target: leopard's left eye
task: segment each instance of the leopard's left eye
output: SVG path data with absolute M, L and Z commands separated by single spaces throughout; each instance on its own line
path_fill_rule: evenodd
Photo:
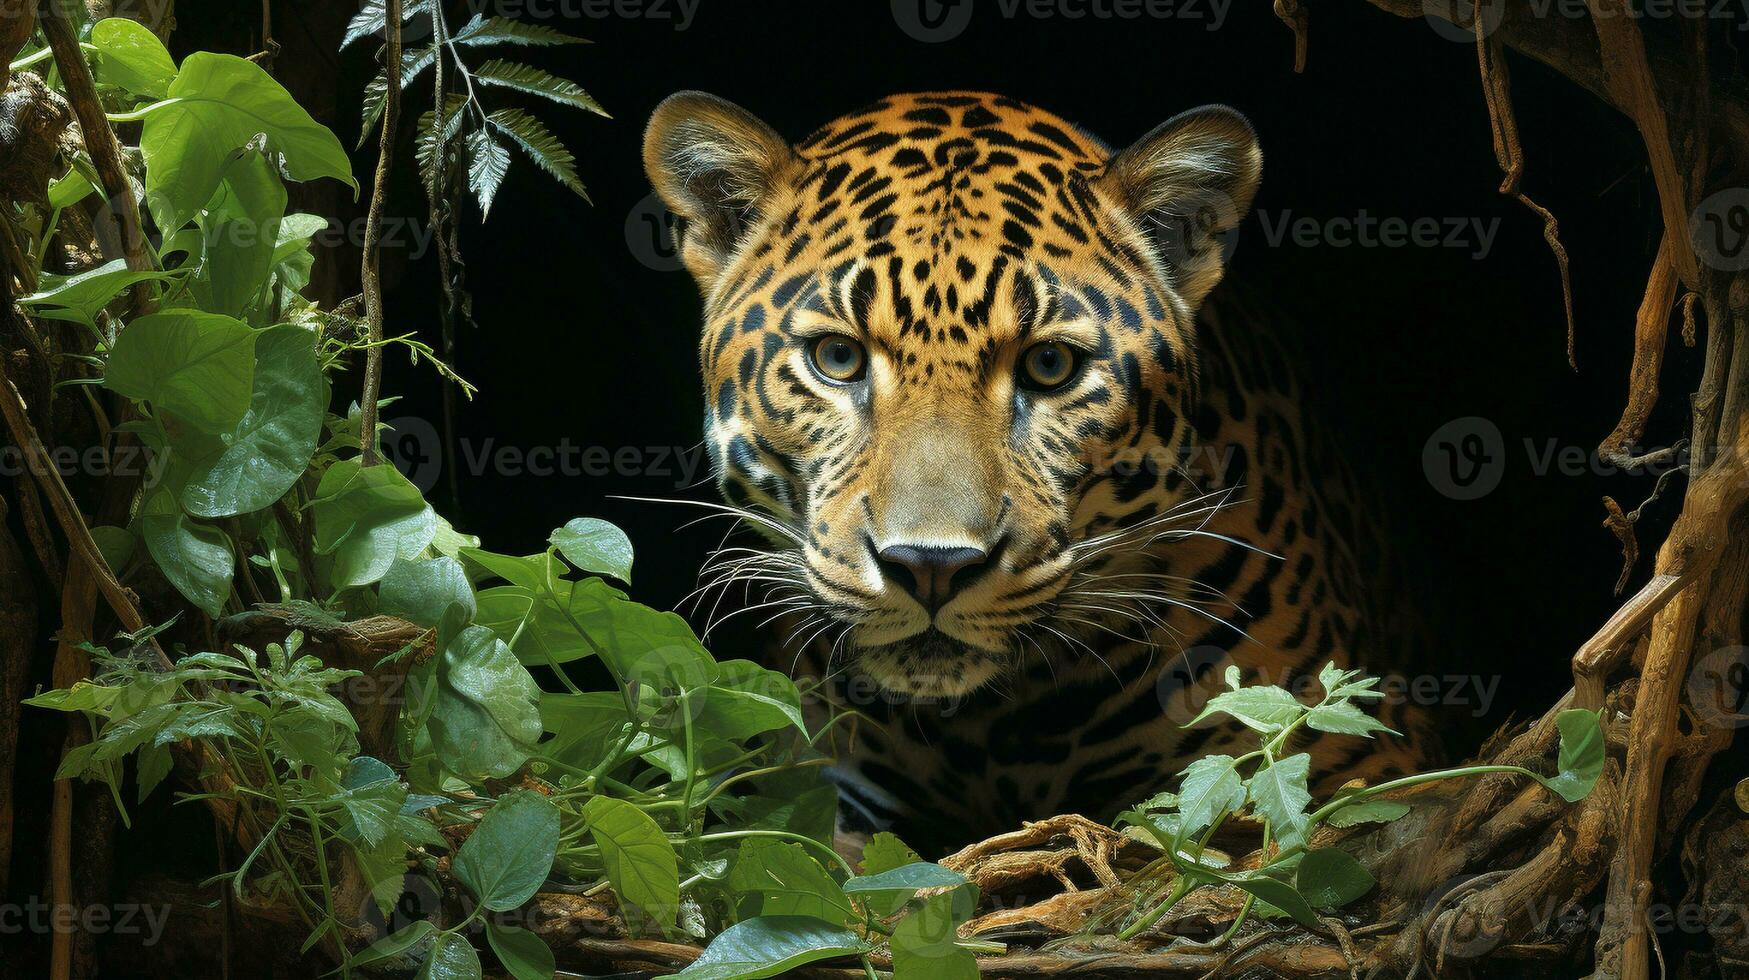
M 1076 351 L 1066 344 L 1053 341 L 1038 344 L 1028 349 L 1021 358 L 1020 379 L 1024 387 L 1044 391 L 1060 388 L 1074 377 L 1077 366 Z
M 862 344 L 854 338 L 840 334 L 830 334 L 817 339 L 810 350 L 813 367 L 826 379 L 837 384 L 849 384 L 861 379 L 866 366 L 866 355 Z

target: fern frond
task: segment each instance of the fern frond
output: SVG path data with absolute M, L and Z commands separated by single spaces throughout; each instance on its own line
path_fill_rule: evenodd
M 560 103 L 587 110 L 608 118 L 608 113 L 581 87 L 572 82 L 530 65 L 495 59 L 482 64 L 474 73 L 475 79 L 485 84 L 503 87 L 547 98 Z
M 496 194 L 508 171 L 511 161 L 509 151 L 492 136 L 489 128 L 482 127 L 467 134 L 466 147 L 469 155 L 468 176 L 469 189 L 476 195 L 480 208 L 482 220 L 487 217 Z
M 384 32 L 386 24 L 386 9 L 385 0 L 365 0 L 349 23 L 337 50 L 343 50 L 355 42 L 369 35 Z M 428 0 L 409 0 L 403 5 L 402 16 L 403 24 L 409 21 L 418 14 L 428 12 Z
M 481 46 L 502 43 L 530 46 L 549 46 L 584 43 L 590 43 L 587 39 L 571 35 L 547 26 L 526 23 L 499 16 L 485 17 L 476 13 L 472 19 L 452 36 L 452 40 L 458 44 Z
M 566 187 L 585 199 L 589 200 L 587 192 L 578 175 L 573 154 L 539 120 L 521 109 L 505 108 L 489 113 L 487 122 L 515 142 L 532 161 Z
M 419 166 L 423 187 L 430 189 L 440 147 L 451 144 L 462 127 L 467 100 L 463 95 L 452 93 L 446 99 L 444 134 L 440 141 L 436 133 L 436 114 L 434 110 L 429 110 L 421 115 L 417 123 L 415 155 Z
M 364 92 L 362 111 L 362 126 L 358 147 L 362 148 L 374 133 L 384 108 L 388 84 L 386 74 L 380 72 L 367 85 Z M 403 52 L 401 71 L 401 83 L 404 92 L 421 73 L 435 62 L 439 49 L 434 45 L 415 51 Z

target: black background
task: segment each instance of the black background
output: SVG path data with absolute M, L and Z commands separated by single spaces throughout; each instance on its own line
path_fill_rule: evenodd
M 685 272 L 655 270 L 639 207 L 649 193 L 640 162 L 641 127 L 656 103 L 676 89 L 705 89 L 746 106 L 792 140 L 845 111 L 894 91 L 951 88 L 995 90 L 1054 110 L 1118 146 L 1192 105 L 1223 101 L 1250 115 L 1267 157 L 1257 211 L 1269 219 L 1384 217 L 1482 223 L 1495 231 L 1491 249 L 1449 248 L 1272 245 L 1259 215 L 1245 222 L 1227 283 L 1276 312 L 1271 326 L 1300 347 L 1311 407 L 1396 512 L 1394 538 L 1438 607 L 1429 612 L 1447 640 L 1427 673 L 1476 675 L 1500 686 L 1483 717 L 1469 704 L 1455 712 L 1458 754 L 1514 713 L 1537 711 L 1566 686 L 1570 653 L 1611 611 L 1620 547 L 1600 525 L 1605 492 L 1632 508 L 1651 490 L 1649 478 L 1538 471 L 1533 461 L 1550 447 L 1588 454 L 1613 425 L 1625 395 L 1633 315 L 1657 239 L 1655 200 L 1637 137 L 1626 119 L 1543 66 L 1512 54 L 1514 99 L 1526 152 L 1525 190 L 1557 215 L 1572 264 L 1579 372 L 1569 370 L 1558 272 L 1536 216 L 1501 194 L 1473 45 L 1356 2 L 1315 9 L 1305 73 L 1293 72 L 1293 35 L 1260 1 L 1236 0 L 1214 31 L 1208 0 L 1187 7 L 1201 16 L 1141 19 L 1005 16 L 1000 0 L 977 0 L 965 32 L 944 43 L 922 43 L 903 32 L 888 1 L 704 0 L 683 30 L 673 0 L 640 8 L 655 16 L 604 15 L 584 0 L 506 0 L 492 9 L 590 38 L 591 45 L 514 53 L 581 82 L 614 116 L 609 120 L 554 106 L 531 105 L 574 149 L 593 202 L 585 204 L 519 157 L 487 223 L 469 218 L 461 231 L 476 324 L 459 332 L 458 367 L 482 392 L 459 410 L 459 500 L 439 478 L 432 492 L 442 510 L 497 551 L 537 551 L 551 528 L 576 515 L 600 515 L 625 527 L 639 550 L 635 594 L 665 608 L 686 594 L 721 527 L 678 530 L 696 515 L 683 508 L 614 499 L 614 495 L 713 498 L 710 484 L 687 489 L 672 465 L 676 449 L 698 455 L 702 401 L 697 374 L 698 293 Z M 1502 432 L 1502 479 L 1493 493 L 1467 502 L 1443 496 L 1423 472 L 1424 447 L 1444 423 L 1477 415 Z M 374 38 L 312 70 L 281 60 L 289 85 L 349 142 L 357 136 L 357 94 L 374 66 Z M 637 452 L 631 472 L 538 476 L 467 465 L 467 452 L 563 446 Z M 391 330 L 438 340 L 435 258 L 389 251 Z M 440 418 L 434 375 L 392 355 L 387 389 L 406 395 L 384 418 Z M 281 28 L 288 49 L 332 48 L 336 14 L 316 7 Z M 184 24 L 180 45 L 237 45 L 235 24 Z M 422 198 L 404 166 L 389 211 L 422 222 Z M 1666 370 L 1672 390 L 1692 390 L 1696 357 L 1675 347 Z M 1679 495 L 1650 507 L 1640 538 L 1656 542 Z M 722 656 L 750 654 L 751 637 L 730 632 L 717 646 Z M 343 282 L 356 255 L 342 246 L 323 258 Z M 392 439 L 403 460 L 431 454 L 430 440 Z M 1650 438 L 1668 442 L 1683 431 L 1677 415 L 1654 426 Z M 367 176 L 375 155 L 358 155 L 358 173 Z M 646 472 L 662 451 L 670 472 Z M 628 219 L 646 244 L 628 246 Z

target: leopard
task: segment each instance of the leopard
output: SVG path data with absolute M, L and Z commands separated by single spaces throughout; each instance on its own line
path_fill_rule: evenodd
M 1235 666 L 1246 682 L 1278 684 L 1315 703 L 1319 669 L 1402 670 L 1423 654 L 1392 572 L 1378 512 L 1326 427 L 1302 412 L 1306 391 L 1285 345 L 1241 298 L 1210 303 L 1261 181 L 1260 139 L 1244 114 L 1219 104 L 1182 111 L 1118 151 L 1055 113 L 988 91 L 895 94 L 840 117 L 793 144 L 746 108 L 703 92 L 672 94 L 653 111 L 642 146 L 646 175 L 673 218 L 674 248 L 700 291 L 705 444 L 724 508 L 757 532 L 754 543 L 712 561 L 716 581 L 757 586 L 779 637 L 774 656 L 865 721 L 834 766 L 845 826 L 951 846 L 1059 812 L 1110 815 L 1170 783 L 1196 757 L 1253 748 L 1256 736 L 1230 717 L 1198 717 Z M 1405 699 L 1384 700 L 1376 740 L 1311 732 L 1300 739 L 1324 791 L 1354 778 L 1374 782 L 1417 770 L 1438 754 L 1429 712 Z

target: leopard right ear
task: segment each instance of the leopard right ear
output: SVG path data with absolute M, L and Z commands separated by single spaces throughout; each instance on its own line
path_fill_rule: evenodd
M 798 158 L 787 142 L 767 124 L 737 105 L 703 92 L 685 91 L 670 96 L 657 107 L 646 129 L 643 152 L 646 175 L 668 208 L 683 221 L 676 231 L 681 259 L 707 294 L 715 284 L 747 229 L 753 225 L 781 177 Z

